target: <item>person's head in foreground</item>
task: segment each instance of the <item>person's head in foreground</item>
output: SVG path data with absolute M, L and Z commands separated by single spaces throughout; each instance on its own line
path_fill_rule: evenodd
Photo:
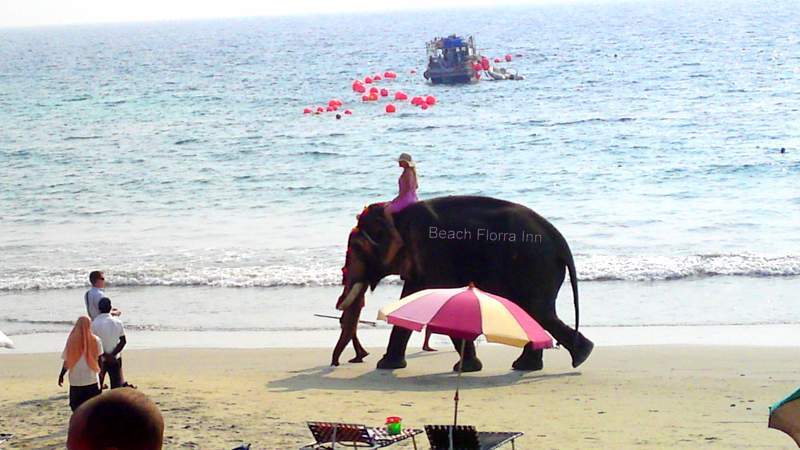
M 128 388 L 118 388 L 103 393 L 82 404 L 74 413 L 70 421 L 67 443 L 67 450 L 162 450 L 164 423 L 163 418 L 157 406 L 141 392 Z

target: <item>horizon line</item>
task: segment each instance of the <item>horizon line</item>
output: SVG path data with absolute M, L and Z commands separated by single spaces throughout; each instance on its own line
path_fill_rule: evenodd
M 441 5 L 415 5 L 409 8 L 395 7 L 368 9 L 363 8 L 355 10 L 347 9 L 339 11 L 321 11 L 313 12 L 289 11 L 272 14 L 257 13 L 253 14 L 222 14 L 175 17 L 164 17 L 121 19 L 115 18 L 81 21 L 4 24 L 0 23 L 0 30 L 50 28 L 81 26 L 148 24 L 179 22 L 194 22 L 215 20 L 236 19 L 283 18 L 318 17 L 344 15 L 368 15 L 394 13 L 410 13 L 430 11 L 466 10 L 516 9 L 528 7 L 559 6 L 581 4 L 597 4 L 639 2 L 648 0 L 506 0 L 499 3 L 487 5 L 477 4 L 469 4 L 461 6 L 451 4 Z

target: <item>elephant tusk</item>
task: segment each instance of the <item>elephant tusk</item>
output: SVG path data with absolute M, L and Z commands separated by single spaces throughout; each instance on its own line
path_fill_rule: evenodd
M 338 308 L 340 310 L 344 310 L 348 308 L 354 301 L 366 291 L 367 284 L 363 282 L 356 282 L 350 290 L 345 298 L 341 303 Z

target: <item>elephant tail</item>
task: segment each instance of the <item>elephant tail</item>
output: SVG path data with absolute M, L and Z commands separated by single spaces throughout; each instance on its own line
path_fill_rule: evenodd
M 565 263 L 569 272 L 570 282 L 572 290 L 575 313 L 575 334 L 574 338 L 577 343 L 579 333 L 578 335 L 579 321 L 579 306 L 578 281 L 574 261 L 570 249 L 566 248 Z

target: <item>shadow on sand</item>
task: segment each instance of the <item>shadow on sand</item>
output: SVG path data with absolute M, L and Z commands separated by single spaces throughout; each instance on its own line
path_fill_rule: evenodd
M 344 378 L 335 376 L 337 372 L 342 373 L 341 369 L 328 366 L 317 366 L 311 368 L 290 372 L 295 374 L 287 378 L 270 381 L 267 385 L 268 390 L 285 392 L 302 391 L 311 389 L 375 391 L 415 391 L 420 392 L 439 391 L 456 386 L 457 373 L 451 371 L 409 376 L 402 375 L 410 369 L 386 370 L 374 369 L 356 376 Z M 556 373 L 528 372 L 510 370 L 501 374 L 486 374 L 487 370 L 485 371 L 463 374 L 461 380 L 461 389 L 465 390 L 491 387 L 537 383 L 568 377 L 579 376 L 580 370 Z M 408 355 L 407 359 L 423 357 L 431 353 L 422 352 Z

